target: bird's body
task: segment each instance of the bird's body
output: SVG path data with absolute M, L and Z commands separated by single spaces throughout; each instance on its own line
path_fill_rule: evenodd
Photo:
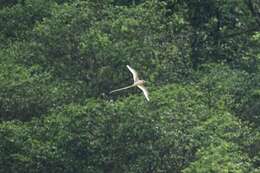
M 127 67 L 132 74 L 133 75 L 134 83 L 132 85 L 122 88 L 114 90 L 109 93 L 111 93 L 127 89 L 134 87 L 137 87 L 142 90 L 145 96 L 145 97 L 148 101 L 150 100 L 148 96 L 148 92 L 146 88 L 144 86 L 145 81 L 144 80 L 140 80 L 136 71 L 128 65 L 127 66 Z

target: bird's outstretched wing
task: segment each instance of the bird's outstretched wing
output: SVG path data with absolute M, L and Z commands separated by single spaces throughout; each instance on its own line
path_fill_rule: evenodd
M 138 81 L 139 80 L 138 73 L 132 68 L 128 65 L 127 66 L 127 67 L 132 74 L 133 76 L 134 82 Z
M 148 96 L 149 94 L 147 89 L 145 89 L 147 88 L 143 86 L 145 85 L 137 85 L 138 89 L 139 87 L 143 92 L 145 97 L 149 102 L 150 100 Z

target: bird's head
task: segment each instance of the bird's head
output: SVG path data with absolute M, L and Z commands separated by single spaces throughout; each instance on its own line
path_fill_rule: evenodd
M 144 84 L 145 83 L 147 82 L 144 80 L 139 80 L 142 81 L 140 82 Z

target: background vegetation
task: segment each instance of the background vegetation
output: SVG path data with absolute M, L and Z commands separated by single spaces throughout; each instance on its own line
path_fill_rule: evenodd
M 260 172 L 260 14 L 260 4 L 258 0 L 191 0 L 103 0 L 0 0 L 0 172 L 56 172 L 119 173 L 123 172 L 136 173 L 182 173 L 232 172 L 237 173 Z M 150 92 L 151 101 L 147 102 L 137 88 L 110 95 L 109 91 L 131 83 L 132 77 L 126 67 L 127 63 L 140 72 L 140 76 L 149 82 L 147 86 Z

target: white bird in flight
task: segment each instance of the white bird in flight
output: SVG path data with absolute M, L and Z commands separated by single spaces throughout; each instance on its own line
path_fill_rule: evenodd
M 145 86 L 144 85 L 145 81 L 144 80 L 140 80 L 138 76 L 138 73 L 132 68 L 128 65 L 127 66 L 127 67 L 132 74 L 133 75 L 134 83 L 132 85 L 122 88 L 114 90 L 109 93 L 111 93 L 127 89 L 129 88 L 136 87 L 136 86 L 143 91 L 145 97 L 149 102 L 150 100 L 148 96 L 149 95 L 147 90 Z

